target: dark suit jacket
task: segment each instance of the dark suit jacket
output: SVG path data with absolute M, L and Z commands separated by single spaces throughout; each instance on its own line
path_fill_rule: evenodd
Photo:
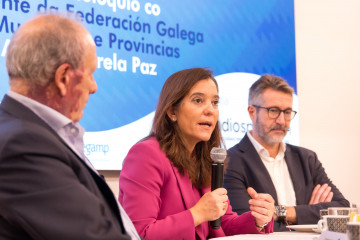
M 111 191 L 103 179 L 87 166 L 61 139 L 47 124 L 25 106 L 6 95 L 0 105 L 0 239 L 105 239 L 131 239 L 125 232 L 121 219 L 117 203 Z
M 348 207 L 349 203 L 344 197 L 335 185 L 331 182 L 317 157 L 316 153 L 307 149 L 287 144 L 285 154 L 285 158 L 294 187 L 296 198 L 296 211 L 298 224 L 315 224 L 319 219 L 319 210 L 335 206 Z M 253 187 L 258 193 L 268 193 L 275 199 L 275 205 L 278 205 L 277 194 L 269 174 L 260 157 L 246 134 L 239 143 L 228 150 L 228 156 L 229 160 L 227 169 L 224 178 L 224 187 L 228 190 L 228 194 L 233 210 L 240 214 L 249 210 L 249 202 L 250 197 L 247 193 L 246 188 Z M 313 190 L 316 185 L 328 183 L 334 195 L 332 201 L 328 203 L 321 203 L 313 205 L 308 205 Z M 274 222 L 274 231 L 286 231 L 285 224 Z

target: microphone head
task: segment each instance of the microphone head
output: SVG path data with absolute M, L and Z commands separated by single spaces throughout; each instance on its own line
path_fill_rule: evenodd
M 214 147 L 211 149 L 210 156 L 213 162 L 222 163 L 223 163 L 227 155 L 227 153 L 225 149 L 221 148 Z

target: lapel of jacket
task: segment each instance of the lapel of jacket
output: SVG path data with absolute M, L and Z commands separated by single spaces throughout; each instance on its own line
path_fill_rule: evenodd
M 179 188 L 185 207 L 185 209 L 189 209 L 194 206 L 197 202 L 198 201 L 194 198 L 193 187 L 189 177 L 187 173 L 185 172 L 183 176 L 179 173 L 178 169 L 171 163 L 172 168 L 175 176 L 177 180 Z M 201 239 L 205 239 L 206 236 L 201 236 L 203 235 L 201 231 L 200 230 L 202 224 L 199 225 L 199 226 L 195 228 L 195 231 L 198 236 L 200 236 Z M 202 191 L 201 194 L 202 196 Z
M 262 185 L 267 193 L 274 197 L 276 206 L 278 201 L 277 198 L 277 193 L 275 187 L 269 174 L 263 162 L 260 157 L 255 148 L 248 137 L 246 133 L 244 137 L 241 141 L 239 145 L 240 151 L 243 152 L 244 160 L 248 165 L 254 175 L 254 177 L 260 184 L 258 185 Z
M 292 150 L 291 146 L 287 144 L 285 154 L 285 159 L 293 185 L 295 193 L 297 206 L 300 202 L 304 202 L 304 198 L 306 197 L 303 186 L 304 186 L 303 181 L 304 178 L 302 168 L 303 170 L 299 156 L 296 152 Z
M 186 209 L 190 209 L 192 207 L 196 204 L 193 193 L 192 184 L 189 177 L 187 173 L 185 172 L 183 176 L 179 173 L 178 169 L 172 164 L 171 163 L 173 171 L 177 180 L 178 184 L 181 194 Z

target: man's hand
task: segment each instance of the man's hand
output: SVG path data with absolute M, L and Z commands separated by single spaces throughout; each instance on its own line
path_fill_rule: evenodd
M 333 192 L 331 192 L 331 187 L 327 185 L 329 184 L 324 184 L 322 185 L 318 184 L 314 189 L 312 193 L 311 198 L 309 202 L 309 205 L 311 205 L 324 202 L 331 202 L 331 201 L 333 197 Z
M 254 217 L 255 219 L 255 223 L 259 226 L 268 223 L 272 220 L 275 209 L 275 205 L 274 204 L 275 202 L 271 195 L 263 193 L 257 193 L 253 188 L 249 187 L 247 190 L 248 193 L 252 199 L 249 200 L 250 207 L 251 213 Z

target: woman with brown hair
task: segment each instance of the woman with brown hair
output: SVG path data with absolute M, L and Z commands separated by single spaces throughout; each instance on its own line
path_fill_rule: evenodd
M 170 76 L 165 82 L 160 95 L 150 135 L 132 147 L 125 159 L 119 182 L 119 200 L 133 222 L 139 234 L 146 239 L 201 239 L 246 233 L 267 233 L 272 232 L 274 205 L 274 200 L 269 194 L 257 194 L 253 189 L 249 189 L 249 193 L 253 199 L 249 201 L 252 210 L 239 216 L 231 210 L 229 203 L 226 189 L 222 187 L 210 192 L 211 174 L 211 167 L 210 150 L 221 145 L 221 135 L 218 120 L 219 111 L 217 105 L 219 100 L 217 83 L 210 70 L 202 68 L 194 68 L 180 71 Z M 209 227 L 209 221 L 215 220 L 221 217 L 221 228 L 216 230 Z

